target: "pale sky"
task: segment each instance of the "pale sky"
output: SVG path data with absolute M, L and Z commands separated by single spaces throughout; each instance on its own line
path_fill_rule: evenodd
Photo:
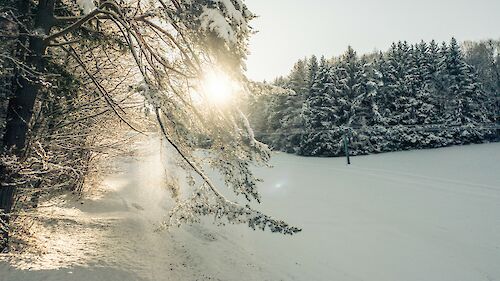
M 253 36 L 250 42 L 250 55 L 247 62 L 249 77 L 256 80 L 271 80 L 277 76 L 287 74 L 295 62 L 300 58 L 314 54 L 319 56 L 324 55 L 328 57 L 341 54 L 350 44 L 359 53 L 366 53 L 375 50 L 386 50 L 393 41 L 404 40 L 413 43 L 423 40 L 448 41 L 453 35 L 458 41 L 495 38 L 500 40 L 500 0 L 350 0 L 246 0 L 247 7 L 259 16 L 251 25 L 260 32 Z

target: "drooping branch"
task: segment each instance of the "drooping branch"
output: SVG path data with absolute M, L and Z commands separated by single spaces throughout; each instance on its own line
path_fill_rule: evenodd
M 281 220 L 275 219 L 256 210 L 252 209 L 249 205 L 243 206 L 224 197 L 218 190 L 212 182 L 209 177 L 204 174 L 189 158 L 180 148 L 176 143 L 171 140 L 161 119 L 160 113 L 160 109 L 156 107 L 155 111 L 156 117 L 161 129 L 163 136 L 166 140 L 189 166 L 202 178 L 203 182 L 201 189 L 206 185 L 215 196 L 215 202 L 210 202 L 210 199 L 205 196 L 203 190 L 196 191 L 191 198 L 176 206 L 171 213 L 171 218 L 179 212 L 194 212 L 195 215 L 204 215 L 213 214 L 217 220 L 226 217 L 230 223 L 241 222 L 247 223 L 249 227 L 255 230 L 257 228 L 264 230 L 268 227 L 273 232 L 292 235 L 302 231 L 302 229 L 292 226 Z M 190 214 L 180 214 L 180 220 L 189 221 Z
M 228 201 L 217 189 L 208 176 L 207 176 L 189 159 L 176 143 L 173 142 L 169 136 L 163 123 L 161 119 L 160 110 L 161 109 L 157 108 L 155 110 L 156 117 L 161 129 L 162 133 L 164 137 L 172 146 L 185 162 L 195 171 L 217 196 L 224 200 Z

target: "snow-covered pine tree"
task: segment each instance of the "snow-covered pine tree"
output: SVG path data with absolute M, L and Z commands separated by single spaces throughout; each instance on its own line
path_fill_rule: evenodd
M 413 125 L 416 123 L 415 112 L 415 108 L 416 102 L 415 98 L 416 90 L 420 83 L 419 69 L 416 62 L 413 46 L 408 45 L 406 41 L 400 42 L 397 43 L 396 60 L 398 72 L 396 84 L 398 86 L 396 99 L 394 103 L 397 114 L 398 124 L 405 125 Z
M 359 70 L 356 60 L 355 52 L 347 52 L 332 64 L 331 71 L 331 77 L 333 84 L 333 109 L 332 107 L 334 125 L 337 127 L 344 127 L 348 126 L 349 119 L 351 115 L 351 100 L 357 93 L 360 90 L 358 80 Z
M 454 80 L 455 80 L 460 68 L 459 63 L 458 57 L 459 53 L 457 51 L 454 56 L 450 54 L 449 48 L 446 42 L 442 42 L 439 51 L 438 78 L 440 87 L 437 98 L 438 98 L 440 104 L 441 112 L 440 112 L 443 119 L 443 124 L 450 122 L 450 116 L 452 111 L 450 109 L 451 105 L 451 100 L 454 96 L 453 93 L 457 91 L 457 86 Z M 453 89 L 450 87 L 454 87 Z
M 423 41 L 415 45 L 413 60 L 414 58 L 413 68 L 411 72 L 415 77 L 417 84 L 415 84 L 415 123 L 416 125 L 415 132 L 418 136 L 417 148 L 436 147 L 446 145 L 446 140 L 440 136 L 441 132 L 432 128 L 437 128 L 442 121 L 438 113 L 438 103 L 435 98 L 438 88 L 436 76 L 437 76 L 437 69 L 439 61 L 438 54 L 438 48 L 434 41 L 429 44 Z
M 307 70 L 308 74 L 307 73 L 308 91 L 309 89 L 309 92 L 312 87 L 319 68 L 319 65 L 317 57 L 315 55 L 311 56 L 311 57 L 308 62 L 308 66 Z
M 360 61 L 362 68 L 362 74 L 360 80 L 361 89 L 358 96 L 353 99 L 351 105 L 351 115 L 348 124 L 352 128 L 351 150 L 354 155 L 378 152 L 382 152 L 383 137 L 381 133 L 384 129 L 379 122 L 381 118 L 378 107 L 379 97 L 378 93 L 379 89 L 382 85 L 382 74 L 374 67 L 375 63 L 370 63 L 364 55 Z
M 378 113 L 374 113 L 374 111 L 378 111 L 376 103 L 376 98 L 381 77 L 378 76 L 379 72 L 374 69 L 373 64 L 369 62 L 365 55 L 359 61 L 361 68 L 360 74 L 357 78 L 359 86 L 357 89 L 356 94 L 351 100 L 351 112 L 349 117 L 348 126 L 353 127 L 373 126 L 375 123 L 375 117 Z
M 300 148 L 300 144 L 302 137 L 302 131 L 304 123 L 302 112 L 302 108 L 306 98 L 310 94 L 311 85 L 318 68 L 317 58 L 313 55 L 310 59 L 306 58 L 298 61 L 295 65 L 289 77 L 289 88 L 294 90 L 285 97 L 285 110 L 282 121 L 281 119 L 282 128 L 276 132 L 283 143 L 283 151 L 292 152 L 297 152 Z
M 297 93 L 292 91 L 285 96 L 283 117 L 281 120 L 281 124 L 280 128 L 275 131 L 277 137 L 279 137 L 281 144 L 280 143 L 281 150 L 290 153 L 294 153 L 299 152 L 302 138 L 304 123 L 302 113 L 302 106 L 304 103 L 305 97 L 306 95 L 302 93 Z
M 485 40 L 487 41 L 473 42 L 465 42 L 462 47 L 464 51 L 465 60 L 468 64 L 473 66 L 477 74 L 479 81 L 481 81 L 482 87 L 487 96 L 487 101 L 490 123 L 495 124 L 500 124 L 500 98 L 500 40 Z M 498 129 L 496 138 L 500 137 L 500 129 Z
M 341 133 L 335 123 L 338 116 L 336 114 L 340 108 L 337 105 L 339 100 L 334 97 L 335 93 L 335 87 L 331 67 L 323 56 L 320 61 L 319 69 L 310 92 L 305 101 L 303 109 L 304 131 L 301 142 L 299 154 L 309 156 L 332 156 L 339 155 L 341 151 L 341 146 L 339 142 L 339 135 Z
M 399 77 L 399 67 L 400 69 L 398 58 L 397 47 L 395 43 L 392 43 L 390 48 L 388 51 L 378 63 L 379 72 L 383 73 L 383 88 L 381 89 L 383 94 L 383 99 L 380 105 L 381 112 L 383 117 L 386 124 L 392 126 L 398 124 L 398 120 L 394 117 L 396 110 L 394 103 L 400 92 Z
M 347 50 L 341 57 L 336 66 L 336 75 L 335 79 L 337 87 L 336 99 L 344 99 L 347 107 L 348 107 L 347 112 L 344 113 L 343 116 L 339 114 L 339 119 L 335 121 L 337 125 L 350 126 L 349 121 L 353 114 L 354 109 L 351 102 L 363 93 L 362 78 L 363 80 L 362 66 L 358 58 L 356 53 L 350 45 Z M 342 100 L 340 104 L 344 104 L 344 101 Z
M 283 120 L 287 118 L 289 110 L 293 110 L 293 108 L 288 108 L 287 100 L 289 99 L 289 95 L 296 93 L 291 90 L 287 90 L 289 91 L 284 91 L 272 93 L 269 97 L 269 114 L 267 117 L 267 126 L 268 130 L 266 134 L 267 144 L 273 149 L 277 150 L 286 151 L 285 147 L 289 146 L 288 140 L 284 140 L 282 135 L 279 133 L 284 131 L 285 129 L 283 126 Z
M 308 92 L 309 86 L 309 78 L 308 61 L 306 57 L 297 61 L 294 65 L 291 72 L 288 77 L 286 87 L 287 88 L 292 90 L 296 93 L 300 95 L 304 95 Z
M 446 98 L 445 109 L 445 122 L 449 125 L 462 125 L 464 120 L 461 111 L 463 102 L 462 97 L 465 91 L 465 87 L 472 81 L 464 81 L 464 79 L 468 79 L 466 72 L 467 68 L 463 60 L 458 44 L 454 38 L 451 41 L 449 46 L 443 44 L 442 49 L 441 73 L 443 80 L 444 88 L 446 89 L 444 93 Z
M 440 69 L 443 79 L 446 100 L 444 120 L 447 127 L 447 130 L 451 132 L 455 143 L 464 143 L 477 142 L 483 140 L 485 136 L 491 133 L 487 130 L 482 130 L 481 126 L 488 123 L 487 107 L 486 103 L 487 99 L 485 94 L 482 90 L 480 84 L 477 80 L 474 69 L 466 63 L 464 59 L 456 39 L 452 38 L 449 46 L 443 45 L 442 51 L 443 57 L 440 65 Z
M 432 132 L 436 136 L 435 140 L 428 141 L 431 147 L 437 147 L 450 145 L 453 141 L 452 137 L 446 129 L 445 120 L 445 90 L 444 76 L 441 70 L 442 66 L 441 63 L 443 60 L 443 52 L 434 39 L 429 43 L 428 52 L 428 62 L 429 77 L 425 79 L 426 83 L 424 87 L 428 88 L 430 93 L 432 93 L 432 103 L 434 107 L 432 124 L 434 124 L 437 129 Z
M 400 117 L 398 113 L 399 108 L 396 101 L 403 91 L 402 87 L 401 76 L 402 75 L 398 49 L 396 43 L 392 43 L 390 49 L 384 54 L 380 54 L 380 55 L 376 62 L 376 66 L 379 72 L 382 73 L 382 85 L 379 89 L 379 97 L 378 102 L 379 111 L 381 115 L 380 122 L 386 129 L 382 132 L 385 136 L 385 140 L 382 147 L 382 151 L 391 151 L 400 149 L 398 138 L 398 130 L 392 129 L 400 123 Z
M 366 142 L 366 138 L 359 134 L 357 130 L 352 130 L 352 121 L 355 117 L 354 115 L 364 110 L 357 110 L 359 105 L 357 102 L 365 92 L 366 84 L 363 75 L 363 65 L 360 61 L 356 53 L 352 47 L 349 45 L 347 50 L 339 59 L 335 61 L 333 74 L 335 89 L 335 106 L 334 110 L 335 118 L 335 124 L 343 133 L 351 136 L 355 145 L 351 148 L 353 154 L 365 153 L 362 145 L 357 145 L 362 142 Z M 339 144 L 342 140 L 342 134 L 337 134 Z M 359 121 L 365 117 L 360 117 Z
M 443 122 L 440 115 L 439 103 L 436 98 L 439 94 L 438 91 L 442 90 L 439 77 L 440 73 L 438 72 L 440 59 L 439 54 L 439 47 L 433 39 L 428 45 L 423 42 L 419 44 L 419 48 L 420 56 L 419 63 L 422 69 L 421 72 L 423 85 L 421 91 L 426 96 L 422 96 L 422 99 L 426 100 L 429 105 L 432 109 L 427 113 L 425 118 L 421 117 L 423 120 L 422 124 L 440 124 Z M 424 114 L 424 111 L 418 114 Z

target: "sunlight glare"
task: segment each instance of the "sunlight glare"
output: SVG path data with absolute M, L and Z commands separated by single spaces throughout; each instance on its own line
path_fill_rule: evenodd
M 202 87 L 205 95 L 208 100 L 212 103 L 218 105 L 224 104 L 230 101 L 237 89 L 237 85 L 226 73 L 220 72 L 211 71 L 206 73 L 203 79 L 202 83 Z

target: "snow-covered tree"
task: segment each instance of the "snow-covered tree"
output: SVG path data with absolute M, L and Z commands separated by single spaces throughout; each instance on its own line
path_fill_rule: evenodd
M 309 79 L 308 70 L 308 63 L 306 59 L 301 59 L 294 65 L 291 72 L 288 77 L 287 82 L 286 88 L 293 90 L 296 94 L 303 95 L 308 92 L 309 86 L 308 77 Z
M 495 136 L 493 129 L 495 112 L 498 112 L 498 91 L 495 90 L 498 55 L 491 43 L 475 47 L 471 42 L 465 59 L 455 39 L 449 45 L 444 42 L 440 48 L 434 40 L 428 43 L 422 41 L 417 44 L 411 45 L 406 42 L 393 43 L 388 51 L 366 55 L 359 58 L 350 46 L 344 55 L 329 60 L 328 75 L 321 66 L 326 64 L 326 59 L 323 58 L 316 75 L 309 75 L 311 87 L 303 106 L 298 102 L 281 102 L 279 109 L 281 116 L 279 128 L 274 129 L 281 138 L 281 143 L 275 147 L 289 152 L 290 143 L 284 135 L 290 131 L 289 123 L 283 121 L 284 112 L 294 113 L 299 107 L 303 108 L 304 128 L 306 132 L 302 139 L 302 148 L 299 153 L 303 155 L 343 155 L 340 147 L 345 127 L 348 127 L 351 135 L 351 153 L 362 154 L 416 148 L 438 147 L 456 144 L 494 140 Z M 309 69 L 315 69 L 315 56 L 309 59 Z M 467 60 L 474 62 L 482 69 L 479 73 Z M 298 71 L 296 66 L 290 76 L 296 81 Z M 290 88 L 289 83 L 286 78 L 280 86 Z M 305 60 L 301 60 L 299 65 L 303 65 Z M 481 84 L 486 81 L 487 87 Z
M 474 69 L 466 63 L 456 40 L 452 38 L 449 47 L 443 50 L 444 54 L 441 64 L 441 73 L 446 91 L 445 93 L 447 98 L 445 118 L 447 124 L 454 125 L 462 125 L 472 123 L 484 123 L 488 121 L 484 113 L 486 112 L 485 105 L 485 95 L 481 90 L 481 86 L 478 82 L 475 76 Z
M 308 62 L 307 77 L 309 92 L 312 87 L 314 83 L 319 67 L 319 63 L 316 56 L 315 55 L 311 56 L 311 57 Z
M 326 59 L 322 58 L 316 77 L 310 92 L 306 99 L 303 107 L 304 133 L 302 137 L 301 145 L 299 153 L 303 155 L 329 156 L 338 155 L 340 147 L 338 139 L 339 131 L 335 124 L 338 117 L 335 110 L 339 110 L 338 101 L 335 91 L 335 83 L 333 79 L 331 66 L 326 61 Z
M 499 118 L 500 114 L 500 40 L 485 40 L 487 41 L 473 42 L 465 42 L 463 45 L 463 50 L 465 59 L 468 64 L 474 67 L 478 78 L 482 85 L 482 87 L 486 94 L 488 110 L 491 113 L 489 119 L 493 120 L 497 118 L 496 123 L 500 122 Z
M 256 188 L 257 181 L 250 169 L 251 163 L 265 163 L 269 156 L 266 146 L 256 140 L 246 118 L 237 107 L 225 107 L 212 103 L 202 90 L 204 77 L 213 73 L 225 73 L 233 80 L 242 84 L 242 90 L 248 89 L 243 72 L 248 38 L 252 32 L 248 22 L 254 17 L 242 0 L 143 1 L 41 0 L 36 1 L 22 0 L 1 2 L 2 20 L 12 25 L 9 39 L 16 43 L 8 57 L 2 56 L 2 63 L 14 62 L 17 83 L 12 84 L 12 94 L 9 98 L 9 109 L 3 137 L 3 157 L 19 159 L 20 164 L 32 150 L 28 142 L 32 115 L 43 94 L 49 92 L 57 97 L 63 94 L 56 86 L 66 77 L 60 73 L 74 73 L 76 81 L 88 80 L 92 90 L 99 94 L 113 112 L 132 130 L 138 130 L 114 98 L 115 85 L 103 82 L 103 76 L 123 79 L 135 93 L 140 93 L 160 124 L 162 135 L 179 155 L 188 171 L 197 175 L 199 184 L 193 191 L 193 196 L 182 203 L 171 214 L 171 224 L 196 220 L 199 215 L 211 215 L 232 223 L 246 223 L 251 227 L 291 234 L 300 230 L 252 209 L 248 205 L 230 201 L 220 193 L 215 185 L 203 172 L 194 151 L 198 146 L 194 140 L 203 135 L 210 140 L 210 164 L 221 172 L 227 185 L 248 201 L 261 199 Z M 5 189 L 2 184 L 0 209 L 9 212 L 14 193 L 12 185 Z M 119 62 L 126 70 L 113 71 L 113 67 L 102 68 L 107 62 Z M 1 165 L 3 182 L 10 179 L 4 178 L 10 168 L 5 162 Z

